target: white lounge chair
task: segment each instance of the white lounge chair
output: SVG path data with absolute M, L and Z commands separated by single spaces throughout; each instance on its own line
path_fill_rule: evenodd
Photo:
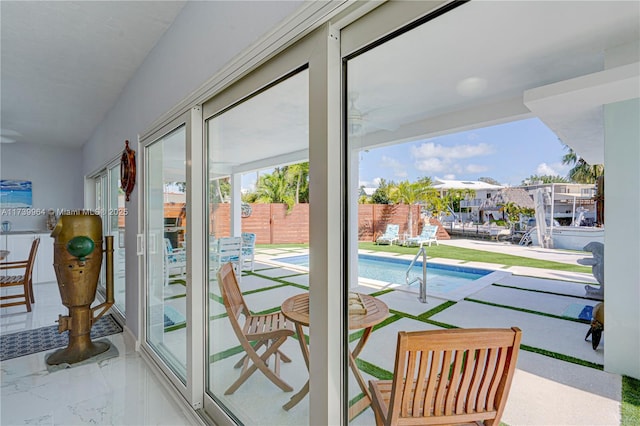
M 399 225 L 395 224 L 388 224 L 384 233 L 384 234 L 377 238 L 376 243 L 379 244 L 387 244 L 391 245 L 399 240 Z
M 430 247 L 432 242 L 434 242 L 438 245 L 437 235 L 438 227 L 433 225 L 425 225 L 422 230 L 421 234 L 415 237 L 409 238 L 405 240 L 404 244 L 407 246 L 416 246 L 422 247 L 425 243 Z

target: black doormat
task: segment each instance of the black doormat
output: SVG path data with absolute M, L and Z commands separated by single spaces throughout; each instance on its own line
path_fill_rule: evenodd
M 68 330 L 62 333 L 58 333 L 58 326 L 56 325 L 31 330 L 13 333 L 0 336 L 0 361 L 6 360 L 61 347 L 66 347 L 68 344 Z M 122 332 L 122 328 L 110 314 L 102 317 L 92 327 L 90 337 L 94 339 Z

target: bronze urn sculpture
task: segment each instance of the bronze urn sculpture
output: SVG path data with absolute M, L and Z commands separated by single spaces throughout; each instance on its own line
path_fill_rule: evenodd
M 102 219 L 97 215 L 81 211 L 63 215 L 59 219 L 51 235 L 54 239 L 54 268 L 63 305 L 67 306 L 69 314 L 65 316 L 59 315 L 58 332 L 69 331 L 69 342 L 67 347 L 56 351 L 47 357 L 46 363 L 52 365 L 77 363 L 107 351 L 111 345 L 104 342 L 92 342 L 90 336 L 92 326 L 114 304 L 113 291 L 113 237 L 109 236 L 105 238 L 105 246 L 103 250 L 102 231 Z M 106 254 L 106 301 L 92 308 L 91 305 L 95 299 L 102 262 L 103 254 Z

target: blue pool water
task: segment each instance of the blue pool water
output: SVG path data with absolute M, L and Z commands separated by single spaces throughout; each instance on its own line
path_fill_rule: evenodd
M 450 265 L 436 264 L 427 262 L 427 292 L 443 293 L 444 294 L 469 284 L 491 273 L 493 271 L 483 269 Z M 407 269 L 411 262 L 411 260 L 391 258 L 360 254 L 358 258 L 358 269 L 360 277 L 396 284 L 406 284 L 405 279 Z M 304 255 L 273 259 L 281 262 L 301 266 L 309 267 L 309 255 Z M 422 262 L 417 260 L 410 273 L 410 280 L 417 276 L 422 277 Z M 413 285 L 418 286 L 418 282 Z

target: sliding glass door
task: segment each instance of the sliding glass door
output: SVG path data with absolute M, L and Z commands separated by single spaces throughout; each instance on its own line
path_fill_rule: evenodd
M 262 89 L 256 94 L 241 101 L 206 120 L 205 125 L 208 153 L 208 191 L 207 228 L 209 261 L 207 342 L 206 351 L 206 393 L 227 409 L 229 414 L 243 424 L 308 425 L 308 398 L 288 411 L 281 407 L 304 386 L 309 374 L 297 339 L 311 339 L 307 329 L 304 336 L 289 337 L 280 348 L 283 355 L 269 361 L 268 367 L 275 369 L 281 381 L 268 378 L 261 370 L 257 370 L 244 381 L 240 379 L 245 351 L 240 344 L 257 341 L 243 326 L 246 317 L 236 312 L 228 290 L 223 294 L 217 273 L 225 263 L 232 262 L 237 280 L 225 280 L 238 285 L 248 307 L 258 319 L 262 314 L 265 321 L 281 317 L 278 313 L 284 300 L 299 294 L 308 294 L 308 269 L 280 267 L 275 259 L 296 254 L 308 256 L 308 119 L 309 72 L 301 69 Z M 279 249 L 274 243 L 288 244 L 287 249 Z M 232 252 L 235 242 L 243 251 Z M 259 343 L 255 350 L 261 354 L 264 350 Z M 250 367 L 256 360 L 244 359 Z
M 114 307 L 123 318 L 126 316 L 125 291 L 125 247 L 124 242 L 127 211 L 123 192 L 120 188 L 120 161 L 113 161 L 109 166 L 94 177 L 94 212 L 101 216 L 104 236 L 114 236 Z M 105 265 L 103 264 L 98 287 L 99 294 L 106 298 Z
M 120 163 L 111 165 L 108 169 L 108 208 L 103 214 L 103 221 L 106 220 L 106 235 L 112 236 L 114 240 L 114 291 L 115 307 L 123 316 L 126 314 L 125 273 L 125 225 L 127 214 L 127 210 L 125 204 L 125 197 L 124 193 L 120 187 Z
M 480 238 L 519 241 L 523 234 L 514 232 L 521 217 L 540 215 L 531 237 L 536 245 L 555 244 L 555 248 L 583 250 L 584 245 L 604 242 L 603 222 L 590 195 L 581 194 L 581 189 L 592 190 L 604 159 L 602 147 L 612 127 L 629 130 L 624 114 L 637 110 L 637 106 L 612 103 L 633 96 L 622 75 L 630 71 L 628 51 L 637 52 L 637 7 L 625 2 L 467 2 L 387 2 L 343 30 L 341 39 L 344 77 L 343 95 L 347 160 L 344 171 L 347 183 L 348 205 L 346 265 L 350 292 L 371 295 L 392 309 L 388 319 L 377 324 L 363 349 L 357 343 L 361 338 L 353 334 L 348 338 L 364 380 L 389 379 L 393 373 L 398 332 L 450 328 L 513 326 L 503 313 L 489 307 L 491 298 L 501 299 L 502 308 L 518 309 L 519 291 L 503 292 L 494 286 L 478 287 L 480 280 L 438 276 L 451 263 L 439 258 L 443 247 L 432 247 L 433 238 L 423 231 L 435 227 L 440 241 L 462 236 L 479 251 L 494 244 L 473 242 Z M 350 379 L 347 390 L 353 408 L 367 398 L 367 389 Z M 373 412 L 362 403 L 363 410 L 352 424 L 374 424 Z M 533 193 L 545 185 L 548 191 L 535 206 Z M 587 286 L 583 296 L 591 298 L 603 290 Z M 505 422 L 523 423 L 517 413 L 511 412 Z M 574 206 L 584 198 L 582 222 Z M 358 317 L 350 314 L 349 329 L 357 328 Z M 556 185 L 544 182 L 563 182 L 561 191 L 555 192 Z M 609 123 L 607 113 L 622 115 Z M 570 242 L 565 232 L 581 236 Z M 577 157 L 571 147 L 579 148 L 584 158 Z M 470 273 L 461 263 L 456 271 Z M 615 96 L 613 87 L 626 87 Z M 532 351 L 549 352 L 543 345 Z M 423 275 L 422 261 L 430 270 Z M 576 167 L 570 171 L 571 154 Z
M 146 342 L 182 382 L 186 383 L 187 361 L 187 301 L 186 297 L 187 275 L 187 260 L 185 222 L 187 208 L 186 199 L 186 127 L 182 125 L 145 147 L 145 198 L 146 296 L 145 305 Z

